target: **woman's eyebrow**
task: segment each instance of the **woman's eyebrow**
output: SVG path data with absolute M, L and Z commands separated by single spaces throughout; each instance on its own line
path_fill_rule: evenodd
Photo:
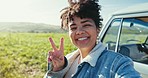
M 77 24 L 73 23 L 69 25 L 71 26 L 70 27 L 75 25 Z
M 82 23 L 91 22 L 89 23 L 93 22 L 89 20 L 85 20 L 80 22 Z

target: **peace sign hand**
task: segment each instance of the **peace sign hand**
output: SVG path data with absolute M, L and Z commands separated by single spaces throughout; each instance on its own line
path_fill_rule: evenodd
M 51 39 L 53 38 L 49 38 L 49 40 L 53 49 L 53 51 L 49 51 L 48 63 L 51 62 L 52 62 L 53 66 L 53 67 L 52 71 L 56 71 L 55 72 L 60 70 L 63 69 L 65 63 L 64 58 L 64 40 L 62 37 L 60 43 L 60 48 L 58 49 L 55 44 L 53 40 Z

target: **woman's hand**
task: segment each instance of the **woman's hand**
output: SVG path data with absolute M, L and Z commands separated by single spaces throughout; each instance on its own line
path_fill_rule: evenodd
M 64 68 L 65 61 L 64 60 L 64 40 L 65 39 L 61 38 L 60 43 L 60 48 L 58 49 L 55 44 L 53 40 L 51 39 L 53 38 L 49 38 L 49 40 L 53 49 L 53 51 L 49 51 L 49 53 L 48 62 L 52 62 L 53 66 L 53 67 L 52 71 L 56 71 L 55 72 L 60 70 Z

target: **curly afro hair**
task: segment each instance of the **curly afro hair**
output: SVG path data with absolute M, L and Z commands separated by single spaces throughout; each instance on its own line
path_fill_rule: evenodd
M 70 5 L 67 7 L 61 10 L 62 14 L 61 15 L 61 28 L 64 29 L 68 29 L 68 23 L 72 20 L 73 16 L 76 16 L 82 18 L 90 18 L 95 22 L 96 26 L 96 28 L 100 29 L 102 25 L 102 20 L 104 19 L 102 19 L 100 14 L 101 6 L 97 3 L 100 1 L 96 0 L 78 0 L 80 1 L 73 0 L 75 1 L 71 0 L 68 0 Z

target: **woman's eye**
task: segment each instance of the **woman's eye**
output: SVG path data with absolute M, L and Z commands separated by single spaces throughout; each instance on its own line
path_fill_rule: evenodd
M 82 27 L 88 27 L 92 25 L 89 24 L 87 24 Z
M 72 30 L 72 31 L 77 29 L 77 27 L 71 27 L 70 30 Z

